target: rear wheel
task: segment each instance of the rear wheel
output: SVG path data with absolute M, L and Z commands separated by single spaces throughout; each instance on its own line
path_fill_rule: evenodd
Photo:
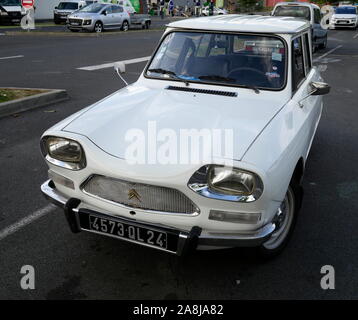
M 150 23 L 151 22 L 147 21 L 145 23 L 145 29 L 149 29 L 150 25 Z
M 98 21 L 97 21 L 94 26 L 94 32 L 99 33 L 103 32 L 103 26 L 102 22 Z
M 123 31 L 128 31 L 129 27 L 129 25 L 128 21 L 124 20 L 126 21 L 123 21 L 121 29 Z
M 302 187 L 295 181 L 291 181 L 283 201 L 278 209 L 277 214 L 274 220 L 276 228 L 271 237 L 271 238 L 264 243 L 259 247 L 259 255 L 264 258 L 272 258 L 276 256 L 281 253 L 284 248 L 287 244 L 293 232 L 299 210 L 301 206 L 302 198 Z

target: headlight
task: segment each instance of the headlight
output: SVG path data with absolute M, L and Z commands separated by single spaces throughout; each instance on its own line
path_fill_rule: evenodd
M 189 188 L 203 196 L 216 199 L 223 200 L 241 202 L 252 202 L 258 199 L 261 195 L 263 191 L 263 183 L 259 176 L 254 173 L 241 169 L 222 166 L 208 165 L 200 168 L 191 178 L 188 184 Z
M 91 25 L 91 20 L 84 20 L 83 26 L 84 25 Z
M 2 10 L 0 14 L 3 16 L 7 16 L 9 14 L 7 12 L 3 11 Z
M 78 142 L 70 139 L 58 137 L 44 137 L 41 142 L 41 148 L 46 160 L 55 165 L 69 169 L 74 170 L 79 170 L 85 167 L 86 165 L 85 155 L 81 146 Z

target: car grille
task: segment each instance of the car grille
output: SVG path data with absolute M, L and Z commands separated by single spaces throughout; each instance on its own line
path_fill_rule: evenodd
M 138 183 L 97 175 L 93 175 L 83 184 L 82 189 L 86 194 L 132 208 L 136 208 L 164 213 L 179 214 L 197 215 L 200 211 L 191 200 L 178 190 L 160 186 Z
M 72 25 L 74 25 L 81 26 L 82 24 L 82 19 L 69 19 L 69 23 Z

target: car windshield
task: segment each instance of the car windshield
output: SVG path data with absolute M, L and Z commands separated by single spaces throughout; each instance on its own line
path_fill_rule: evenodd
M 146 77 L 191 82 L 199 82 L 213 84 L 238 86 L 267 89 L 280 89 L 285 85 L 286 63 L 286 50 L 283 41 L 274 36 L 212 33 L 206 32 L 171 32 L 164 39 L 146 70 Z
M 305 6 L 278 6 L 275 10 L 273 15 L 276 16 L 286 16 L 302 18 L 307 20 L 310 21 L 310 8 Z
M 85 7 L 78 11 L 82 12 L 93 13 L 97 13 L 103 9 L 106 5 L 104 4 L 95 3 L 90 5 L 89 5 Z
M 0 0 L 0 5 L 7 6 L 19 6 L 21 5 L 21 1 L 19 0 Z
M 335 12 L 337 14 L 357 14 L 356 9 L 355 7 L 338 7 Z
M 58 9 L 64 9 L 73 10 L 77 10 L 78 8 L 78 3 L 74 2 L 62 2 L 58 5 Z

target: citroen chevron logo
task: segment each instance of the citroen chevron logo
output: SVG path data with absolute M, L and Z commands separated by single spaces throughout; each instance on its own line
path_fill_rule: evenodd
M 131 200 L 134 198 L 135 198 L 139 201 L 141 201 L 140 199 L 140 195 L 138 193 L 135 189 L 130 189 L 128 192 L 128 199 Z

